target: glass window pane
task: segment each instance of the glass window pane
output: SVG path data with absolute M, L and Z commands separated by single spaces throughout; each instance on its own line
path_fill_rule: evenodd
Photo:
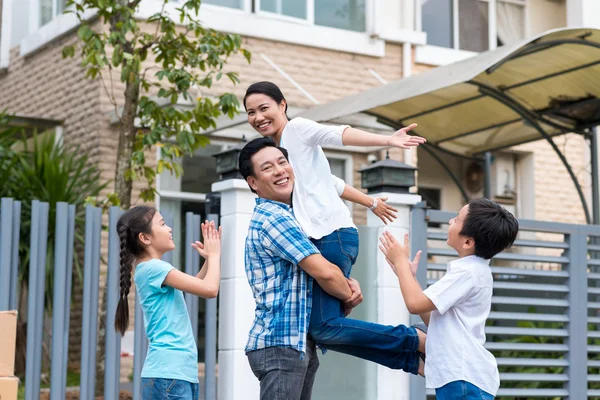
M 427 33 L 427 44 L 449 48 L 453 48 L 453 30 L 452 7 L 452 0 L 421 0 L 422 30 Z
M 53 18 L 53 10 L 52 12 L 53 4 L 53 0 L 40 0 L 39 4 L 40 6 L 40 26 L 42 26 L 46 24 L 52 20 Z
M 261 10 L 287 16 L 292 17 L 303 19 L 307 19 L 306 8 L 306 0 L 261 0 L 260 5 Z
M 210 193 L 212 184 L 218 180 L 218 176 L 216 172 L 216 160 L 212 155 L 218 153 L 222 150 L 222 146 L 214 145 L 207 145 L 206 147 L 198 149 L 192 157 L 188 156 L 184 156 L 182 160 L 183 174 L 181 178 L 181 191 L 193 193 Z
M 525 39 L 525 9 L 524 5 L 520 5 L 509 2 L 498 0 L 496 8 L 497 16 L 497 31 L 498 45 L 510 44 Z
M 318 25 L 361 32 L 366 30 L 365 0 L 315 0 L 314 4 L 315 24 Z
M 243 9 L 243 0 L 203 0 L 203 4 L 212 4 L 226 7 L 239 9 Z
M 64 11 L 66 0 L 58 0 L 57 3 L 58 4 L 57 9 L 57 15 L 61 14 Z
M 477 52 L 482 52 L 489 49 L 488 20 L 489 22 L 488 3 L 477 0 L 459 0 L 459 49 Z
M 345 170 L 345 159 L 328 158 L 328 160 L 332 174 L 346 181 Z

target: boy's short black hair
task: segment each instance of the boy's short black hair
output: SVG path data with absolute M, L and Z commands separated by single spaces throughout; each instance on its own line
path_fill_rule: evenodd
M 277 146 L 272 138 L 268 137 L 259 137 L 247 143 L 242 149 L 239 155 L 239 160 L 238 160 L 240 172 L 245 181 L 250 175 L 254 176 L 254 171 L 251 159 L 253 156 L 261 150 L 267 147 L 273 147 L 279 149 L 287 160 L 289 161 L 288 153 L 285 148 Z M 257 193 L 252 188 L 251 189 L 252 193 Z
M 510 247 L 514 243 L 519 229 L 519 225 L 517 219 L 508 211 L 497 203 L 485 198 L 470 200 L 467 216 L 459 235 L 473 238 L 475 243 L 475 255 L 485 259 L 490 259 L 497 254 Z

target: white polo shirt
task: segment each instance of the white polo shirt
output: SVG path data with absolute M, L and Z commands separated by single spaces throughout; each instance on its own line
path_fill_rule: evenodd
M 493 286 L 493 278 L 488 261 L 473 255 L 449 262 L 446 275 L 423 292 L 433 302 L 437 309 L 431 313 L 426 344 L 426 361 L 425 365 L 426 387 L 431 388 L 439 388 L 453 381 L 464 380 L 495 396 L 500 385 L 499 374 L 496 359 L 484 346 L 485 340 L 485 324 L 490 312 Z
M 340 198 L 346 182 L 332 175 L 329 164 L 321 146 L 328 145 L 343 146 L 342 139 L 342 133 L 348 126 L 338 126 L 324 125 L 302 118 L 295 118 L 288 122 L 283 131 L 281 141 L 281 146 L 288 150 L 290 162 L 296 177 L 292 199 L 293 213 L 308 237 L 319 239 L 343 227 L 355 227 L 348 208 Z

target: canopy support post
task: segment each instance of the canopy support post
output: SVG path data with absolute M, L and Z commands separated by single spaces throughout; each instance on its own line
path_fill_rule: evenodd
M 492 160 L 492 156 L 490 151 L 486 151 L 484 154 L 484 197 L 490 199 L 491 197 L 491 182 L 492 166 L 491 168 Z
M 590 139 L 591 163 L 592 189 L 592 203 L 593 223 L 600 226 L 600 185 L 599 183 L 600 167 L 598 155 L 600 144 L 598 136 L 598 128 L 594 126 Z

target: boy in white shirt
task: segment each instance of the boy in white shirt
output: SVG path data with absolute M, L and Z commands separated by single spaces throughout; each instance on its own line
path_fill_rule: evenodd
M 487 199 L 477 199 L 469 202 L 449 223 L 447 244 L 457 251 L 459 258 L 448 263 L 446 275 L 423 291 L 415 277 L 420 251 L 413 262 L 409 261 L 408 235 L 405 235 L 404 247 L 387 231 L 382 235 L 380 248 L 399 279 L 401 290 L 409 312 L 420 315 L 428 328 L 428 339 L 426 343 L 427 358 L 425 364 L 426 387 L 436 389 L 436 400 L 451 400 L 494 399 L 500 385 L 498 369 L 495 358 L 485 347 L 485 323 L 490 311 L 493 286 L 493 279 L 489 263 L 491 258 L 512 245 L 518 232 L 518 222 L 512 214 L 496 203 Z

